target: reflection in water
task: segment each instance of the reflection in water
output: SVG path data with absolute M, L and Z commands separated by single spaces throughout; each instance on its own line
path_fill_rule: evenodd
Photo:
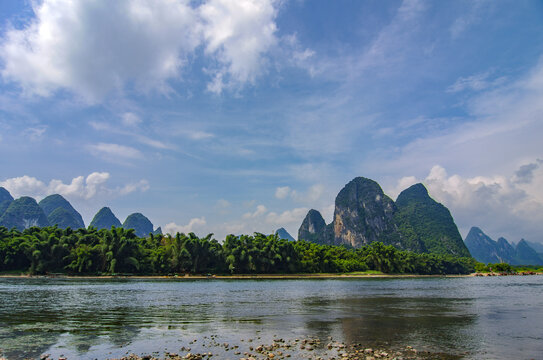
M 43 353 L 63 354 L 73 358 L 99 358 L 119 356 L 127 352 L 177 351 L 193 340 L 217 335 L 220 340 L 238 345 L 244 339 L 260 337 L 259 341 L 268 342 L 276 336 L 288 339 L 306 336 L 364 344 L 372 347 L 401 348 L 410 345 L 422 350 L 452 354 L 468 353 L 467 358 L 537 358 L 543 351 L 543 300 L 540 296 L 543 289 L 543 276 L 530 277 L 486 278 L 443 278 L 245 281 L 176 281 L 40 279 L 0 279 L 0 353 L 9 358 L 36 357 Z M 199 342 L 191 345 L 193 351 L 206 351 Z

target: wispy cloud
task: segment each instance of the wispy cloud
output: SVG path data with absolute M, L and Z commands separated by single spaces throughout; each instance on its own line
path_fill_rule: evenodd
M 88 145 L 88 149 L 93 155 L 112 161 L 142 159 L 143 155 L 140 151 L 132 147 L 111 143 L 97 143 L 99 144 Z

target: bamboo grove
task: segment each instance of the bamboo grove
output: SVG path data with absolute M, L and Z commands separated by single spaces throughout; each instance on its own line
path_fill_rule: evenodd
M 385 273 L 434 274 L 464 274 L 473 272 L 476 262 L 473 258 L 461 258 L 432 254 L 421 254 L 404 251 L 376 242 L 359 249 L 322 245 L 304 241 L 289 242 L 274 235 L 255 234 L 238 236 L 230 235 L 221 243 L 214 239 L 212 234 L 201 238 L 192 233 L 186 234 L 179 233 L 174 236 L 150 234 L 148 238 L 138 238 L 132 230 L 113 227 L 109 230 L 98 230 L 92 227 L 76 230 L 53 227 L 32 227 L 21 232 L 15 229 L 10 230 L 0 226 L 0 272 L 16 272 L 34 274 L 52 274 L 57 273 L 81 275 L 132 274 L 161 275 L 190 274 L 250 274 L 343 273 L 373 270 Z

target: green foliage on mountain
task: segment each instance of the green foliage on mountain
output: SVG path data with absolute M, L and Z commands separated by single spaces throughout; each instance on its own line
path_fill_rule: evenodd
M 0 226 L 3 226 L 9 229 L 15 228 L 22 230 L 35 226 L 44 227 L 49 225 L 47 217 L 34 199 L 30 197 L 22 197 L 11 202 L 0 218 Z
M 71 227 L 73 229 L 84 228 L 85 225 L 82 217 L 64 197 L 58 194 L 54 194 L 46 197 L 39 202 L 39 206 L 41 207 L 48 218 L 50 224 L 53 225 L 57 224 L 61 228 Z M 52 219 L 51 216 L 56 210 L 56 213 Z M 65 211 L 57 211 L 59 209 L 63 209 Z
M 10 202 L 14 200 L 14 199 L 11 195 L 4 187 L 0 187 L 0 203 L 1 203 L 5 201 L 10 201 Z
M 460 258 L 449 255 L 421 254 L 401 250 L 378 242 L 356 249 L 339 246 L 320 245 L 304 241 L 287 241 L 275 235 L 268 236 L 258 233 L 238 236 L 228 235 L 222 244 L 209 235 L 200 239 L 193 234 L 155 235 L 145 238 L 138 238 L 133 229 L 115 228 L 98 230 L 94 227 L 76 230 L 53 227 L 34 227 L 21 231 L 0 227 L 0 271 L 17 271 L 33 273 L 64 272 L 75 274 L 104 274 L 127 273 L 138 274 L 223 273 L 240 274 L 263 273 L 338 273 L 372 270 L 390 273 L 431 274 L 463 274 L 473 272 L 477 263 L 471 258 Z
M 438 254 L 449 254 L 462 257 L 467 257 L 471 255 L 464 243 L 456 225 L 449 211 L 446 207 L 432 199 L 423 184 L 418 183 L 401 192 L 396 201 L 397 211 L 394 216 L 405 248 L 420 252 L 426 252 Z
M 126 229 L 134 229 L 135 233 L 138 237 L 145 237 L 152 233 L 153 233 L 153 225 L 149 219 L 140 213 L 133 213 L 128 216 L 122 226 Z
M 117 227 L 123 227 L 118 219 L 113 213 L 109 207 L 104 207 L 98 211 L 98 212 L 94 217 L 90 224 L 90 226 L 94 227 L 99 230 L 102 229 L 110 229 L 112 226 Z
M 73 213 L 66 209 L 61 207 L 59 207 L 49 214 L 48 220 L 51 225 L 55 225 L 60 228 L 65 229 L 69 227 L 75 229 L 84 228 L 81 223 L 78 219 L 74 217 Z
M 0 202 L 0 217 L 2 216 L 9 206 L 13 200 L 6 200 L 2 202 Z
M 403 191 L 399 196 L 396 203 L 386 196 L 377 182 L 363 177 L 357 177 L 347 184 L 339 193 L 336 198 L 333 223 L 326 225 L 319 212 L 311 209 L 300 227 L 298 239 L 302 239 L 320 244 L 342 245 L 356 248 L 376 242 L 392 245 L 400 249 L 421 253 L 446 254 L 462 257 L 470 256 L 451 215 L 448 209 L 431 198 L 423 184 L 417 184 Z

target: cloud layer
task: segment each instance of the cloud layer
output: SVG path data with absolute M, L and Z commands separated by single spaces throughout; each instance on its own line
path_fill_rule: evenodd
M 263 69 L 266 54 L 277 44 L 275 19 L 278 5 L 272 0 L 244 0 L 240 1 L 208 0 L 200 4 L 183 0 L 147 0 L 91 1 L 46 0 L 33 3 L 34 17 L 22 28 L 9 28 L 0 45 L 0 52 L 4 65 L 1 73 L 4 78 L 20 85 L 24 93 L 31 95 L 49 96 L 61 89 L 78 94 L 88 102 L 100 101 L 107 94 L 113 91 L 122 92 L 128 84 L 143 91 L 156 90 L 167 93 L 171 91 L 167 81 L 180 78 L 184 67 L 196 56 L 199 48 L 204 47 L 206 71 L 211 78 L 208 87 L 210 91 L 220 93 L 225 86 L 234 87 L 253 82 Z M 126 118 L 129 123 L 133 123 L 135 119 Z
M 139 182 L 127 184 L 123 186 L 114 188 L 110 188 L 105 185 L 110 178 L 110 174 L 106 172 L 94 172 L 86 176 L 79 176 L 72 179 L 70 183 L 64 183 L 60 180 L 54 179 L 46 183 L 34 177 L 26 175 L 20 177 L 10 178 L 0 182 L 0 186 L 6 188 L 15 199 L 22 196 L 30 196 L 39 199 L 52 194 L 59 194 L 71 199 L 88 200 L 97 196 L 106 196 L 123 195 L 137 191 L 145 191 L 149 189 L 149 185 L 147 181 L 141 179 Z

